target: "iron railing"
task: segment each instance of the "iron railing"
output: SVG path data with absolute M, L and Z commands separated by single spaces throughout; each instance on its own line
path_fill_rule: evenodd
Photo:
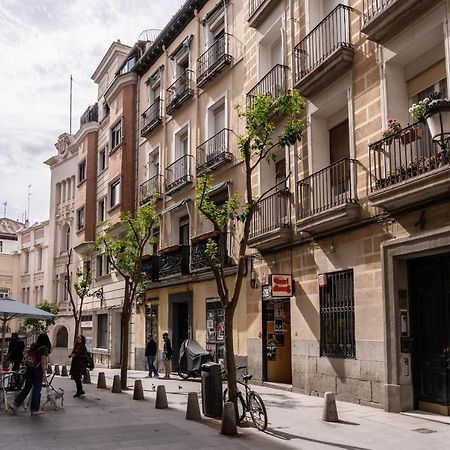
M 363 0 L 363 20 L 364 24 L 368 23 L 375 17 L 382 13 L 390 6 L 400 0 Z
M 317 214 L 324 212 L 334 207 L 345 204 L 357 202 L 356 175 L 357 161 L 353 159 L 345 158 L 325 168 L 302 180 L 298 184 L 299 201 L 298 220 Z
M 197 240 L 192 242 L 191 249 L 191 270 L 194 271 L 205 269 L 209 269 L 210 267 L 206 258 L 205 253 L 207 245 L 209 238 L 216 242 L 218 246 L 220 245 L 219 236 L 213 236 L 206 238 Z M 225 252 L 226 254 L 226 244 L 227 240 L 226 235 L 224 235 L 225 243 L 224 241 Z
M 256 11 L 266 0 L 249 0 L 249 16 L 251 17 Z
M 288 88 L 287 83 L 287 73 L 288 67 L 277 63 L 247 94 L 247 108 L 251 108 L 254 100 L 256 96 L 261 94 L 270 95 L 274 99 L 278 97 L 281 94 L 286 92 Z
M 139 192 L 139 204 L 142 205 L 146 203 L 150 200 L 151 196 L 156 194 L 157 195 L 161 194 L 162 190 L 162 184 L 161 182 L 162 176 L 158 174 L 152 177 L 140 185 Z
M 169 114 L 179 107 L 191 96 L 193 95 L 193 82 L 192 78 L 193 72 L 190 70 L 186 70 L 180 77 L 176 79 L 174 83 L 167 89 L 167 105 L 166 110 L 168 114 Z
M 206 170 L 217 166 L 227 161 L 231 161 L 232 155 L 229 151 L 229 135 L 231 130 L 225 128 L 197 147 L 197 155 L 196 159 L 197 167 L 197 174 L 200 174 Z
M 288 228 L 291 226 L 290 211 L 290 199 L 291 195 L 289 191 L 283 190 L 274 193 L 260 201 L 258 210 L 254 212 L 250 228 L 250 238 L 263 235 L 279 228 Z
M 225 65 L 231 63 L 231 56 L 229 53 L 228 33 L 224 33 L 197 59 L 197 86 L 201 86 L 207 82 L 211 78 Z
M 169 191 L 185 184 L 192 181 L 191 168 L 191 163 L 192 155 L 184 155 L 166 168 L 166 174 L 165 178 L 166 186 L 166 191 Z
M 190 245 L 179 245 L 173 250 L 169 252 L 165 252 L 160 255 L 159 260 L 159 279 L 180 275 L 185 275 L 189 274 Z
M 351 40 L 350 24 L 352 8 L 339 4 L 336 8 L 329 13 L 321 22 L 296 45 L 294 49 L 297 76 L 296 83 L 323 63 L 327 58 L 337 50 L 344 47 L 349 48 L 353 47 Z
M 161 110 L 161 100 L 159 97 L 142 115 L 141 132 L 141 136 L 144 136 L 162 121 Z
M 80 118 L 80 127 L 90 122 L 94 122 L 98 121 L 98 105 L 96 102 L 95 104 L 88 107 L 85 111 Z
M 355 329 L 354 284 L 353 281 L 353 270 L 343 271 L 325 274 L 326 280 L 326 286 L 319 289 L 320 295 L 320 355 L 325 357 L 346 358 L 356 358 Z
M 145 281 L 149 282 L 154 281 L 159 281 L 159 265 L 160 255 L 148 255 L 143 258 L 141 262 L 141 271 L 145 273 Z
M 403 181 L 408 180 L 443 166 L 450 164 L 450 150 L 442 150 L 437 143 L 433 142 L 428 128 L 424 122 L 417 122 L 388 137 L 369 145 L 369 164 L 371 191 L 387 188 Z

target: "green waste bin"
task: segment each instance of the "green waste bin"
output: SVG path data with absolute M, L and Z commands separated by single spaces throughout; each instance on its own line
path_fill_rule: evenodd
M 201 371 L 201 384 L 202 406 L 203 414 L 208 417 L 219 418 L 222 416 L 223 403 L 222 396 L 222 378 L 221 374 L 222 368 L 220 364 L 212 362 L 202 364 Z

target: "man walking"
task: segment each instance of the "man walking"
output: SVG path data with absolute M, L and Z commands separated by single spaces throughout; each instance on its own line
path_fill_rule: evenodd
M 154 365 L 155 357 L 156 359 L 157 347 L 155 340 L 154 342 L 153 336 L 151 333 L 148 337 L 148 341 L 146 347 L 145 354 L 147 361 L 149 373 L 147 377 L 151 378 L 154 373 L 155 377 L 158 377 L 158 372 Z
M 24 343 L 19 337 L 17 333 L 12 333 L 11 340 L 9 343 L 7 359 L 13 364 L 12 371 L 18 371 L 22 362 L 23 358 L 24 347 Z
M 164 344 L 163 345 L 163 351 L 162 355 L 164 364 L 165 374 L 164 379 L 170 379 L 171 367 L 171 360 L 173 352 L 170 339 L 169 340 L 169 336 L 167 332 L 166 331 L 163 335 Z

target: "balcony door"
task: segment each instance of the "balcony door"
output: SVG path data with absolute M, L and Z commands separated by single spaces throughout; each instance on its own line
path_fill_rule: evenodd
M 179 219 L 179 244 L 182 245 L 189 245 L 190 243 L 190 237 L 189 220 L 189 216 L 184 216 Z
M 215 107 L 211 112 L 210 119 L 209 138 L 211 138 L 221 131 L 225 128 L 225 104 L 224 102 Z M 221 143 L 223 146 L 223 139 L 222 141 L 219 136 L 217 138 L 208 140 L 206 159 L 208 161 L 212 160 L 226 150 L 225 148 L 221 148 Z
M 342 203 L 342 200 L 350 188 L 351 175 L 349 165 L 344 163 L 336 164 L 344 159 L 348 159 L 350 156 L 349 141 L 349 123 L 347 118 L 346 120 L 339 124 L 329 130 L 330 154 L 330 161 L 331 169 L 330 178 L 331 198 L 333 202 L 337 204 Z

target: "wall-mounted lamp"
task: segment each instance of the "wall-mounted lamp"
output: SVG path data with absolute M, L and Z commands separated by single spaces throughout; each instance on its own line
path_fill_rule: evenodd
M 252 288 L 256 288 L 257 286 L 257 276 L 256 272 L 254 268 L 253 267 L 251 271 L 250 284 Z
M 103 308 L 104 304 L 104 295 L 103 286 L 99 288 L 91 293 L 89 293 L 88 292 L 87 297 L 95 297 L 99 299 L 100 301 L 100 307 Z

